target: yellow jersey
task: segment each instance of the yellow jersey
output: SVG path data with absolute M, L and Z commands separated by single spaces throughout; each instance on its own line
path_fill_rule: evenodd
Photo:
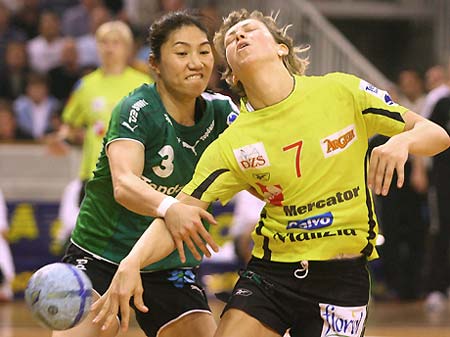
M 80 179 L 87 180 L 91 178 L 101 151 L 103 138 L 106 133 L 112 111 L 115 106 L 120 100 L 134 89 L 142 84 L 152 82 L 149 76 L 128 66 L 123 73 L 119 75 L 105 75 L 100 68 L 81 78 L 75 87 L 63 111 L 62 116 L 63 122 L 75 127 L 85 127 L 86 131 L 83 146 L 82 160 L 80 170 Z
M 295 76 L 295 86 L 293 92 L 282 102 L 254 111 L 246 101 L 241 101 L 241 113 L 234 123 L 214 142 L 205 151 L 198 164 L 193 179 L 182 191 L 206 202 L 218 200 L 225 204 L 240 190 L 253 188 L 267 204 L 252 234 L 254 245 L 253 256 L 271 261 L 292 262 L 303 260 L 327 260 L 345 256 L 362 254 L 372 259 L 378 256 L 374 245 L 378 230 L 371 193 L 367 185 L 368 161 L 368 138 L 377 133 L 390 136 L 403 132 L 405 125 L 402 115 L 408 110 L 393 102 L 388 93 L 375 87 L 363 80 L 349 74 L 335 73 L 324 76 Z

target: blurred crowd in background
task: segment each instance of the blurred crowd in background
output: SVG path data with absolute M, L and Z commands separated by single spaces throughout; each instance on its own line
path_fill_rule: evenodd
M 134 45 L 130 66 L 149 75 L 147 62 L 150 51 L 146 43 L 147 30 L 151 23 L 165 12 L 186 8 L 184 0 L 164 0 L 154 1 L 122 0 L 25 0 L 19 1 L 0 1 L 0 142 L 7 143 L 20 141 L 43 142 L 60 128 L 62 122 L 61 115 L 74 87 L 80 78 L 95 70 L 100 64 L 94 33 L 100 25 L 111 20 L 121 20 L 130 26 L 134 35 Z M 389 195 L 376 199 L 381 231 L 385 240 L 380 240 L 380 260 L 374 264 L 374 298 L 380 300 L 425 300 L 425 305 L 431 310 L 438 310 L 446 305 L 450 283 L 450 217 L 448 213 L 450 209 L 450 158 L 449 150 L 428 162 L 422 158 L 409 158 L 406 170 L 406 185 L 400 190 L 392 187 Z M 398 74 L 395 87 L 389 89 L 394 101 L 427 118 L 441 119 L 448 131 L 450 127 L 450 65 L 435 65 L 422 74 L 415 69 L 405 69 Z M 241 195 L 235 201 L 235 217 L 229 220 L 234 241 L 229 249 L 237 256 L 233 268 L 248 259 L 251 245 L 249 234 L 258 217 L 261 204 L 255 206 L 251 197 Z M 1 274 L 0 301 L 12 299 L 11 284 L 15 270 L 4 263 L 8 255 L 6 246 L 8 227 L 7 213 L 4 199 L 0 197 L 0 233 L 6 240 L 0 239 L 0 266 Z M 213 0 L 201 10 L 213 32 L 221 22 Z M 210 89 L 231 95 L 226 85 L 220 78 L 220 63 L 210 83 Z M 377 136 L 372 141 L 372 147 L 387 141 L 384 137 Z M 446 114 L 447 120 L 441 117 Z

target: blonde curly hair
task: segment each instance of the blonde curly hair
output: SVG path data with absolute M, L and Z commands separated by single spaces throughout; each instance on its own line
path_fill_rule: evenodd
M 233 76 L 231 68 L 226 59 L 226 52 L 224 42 L 226 32 L 233 26 L 242 21 L 249 19 L 254 19 L 264 23 L 272 35 L 276 43 L 287 45 L 289 51 L 287 55 L 283 56 L 283 63 L 291 74 L 303 75 L 309 63 L 308 58 L 300 58 L 297 54 L 305 52 L 310 48 L 309 46 L 295 47 L 293 40 L 287 33 L 287 31 L 292 25 L 287 25 L 283 27 L 279 28 L 276 21 L 278 14 L 274 15 L 273 12 L 270 16 L 266 16 L 261 12 L 256 10 L 251 12 L 245 9 L 239 9 L 241 10 L 231 12 L 224 20 L 218 32 L 216 32 L 214 39 L 214 45 L 219 57 L 224 61 L 226 69 L 222 74 L 222 79 L 225 79 L 232 89 L 236 90 L 240 96 L 245 96 L 245 90 L 240 82 L 235 83 L 233 80 Z

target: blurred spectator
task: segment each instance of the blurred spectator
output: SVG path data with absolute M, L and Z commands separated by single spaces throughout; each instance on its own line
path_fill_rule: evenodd
M 57 98 L 63 103 L 67 100 L 76 82 L 81 76 L 81 69 L 78 62 L 78 53 L 76 43 L 73 38 L 68 37 L 64 39 L 61 60 L 61 65 L 50 70 L 48 74 L 50 85 L 50 91 L 51 95 Z
M 86 128 L 86 132 L 83 144 L 83 155 L 80 170 L 80 178 L 83 183 L 79 201 L 84 197 L 84 185 L 93 175 L 96 163 L 102 147 L 102 141 L 107 129 L 110 117 L 114 106 L 126 95 L 135 88 L 150 81 L 150 77 L 129 67 L 128 62 L 132 50 L 133 40 L 131 31 L 127 25 L 120 21 L 112 21 L 103 24 L 97 29 L 96 36 L 97 45 L 101 62 L 101 67 L 80 80 L 68 101 L 63 112 L 63 125 L 58 132 L 49 139 L 50 150 L 54 153 L 59 154 L 64 153 L 65 143 L 60 140 L 65 139 L 73 140 L 74 131 Z
M 396 187 L 397 176 L 395 173 L 389 192 L 386 196 L 375 196 L 379 208 L 378 217 L 382 232 L 385 237 L 385 243 L 379 248 L 384 274 L 384 280 L 388 289 L 388 293 L 380 295 L 404 300 L 412 300 L 420 298 L 425 290 L 423 286 L 423 277 L 425 254 L 425 242 L 427 230 L 427 220 L 424 214 L 428 181 L 422 160 L 410 156 L 405 165 L 405 182 L 401 189 Z M 424 103 L 423 83 L 418 73 L 413 70 L 405 70 L 398 75 L 398 102 L 413 111 L 420 113 Z M 385 136 L 377 135 L 370 140 L 371 148 L 384 144 L 389 138 Z
M 60 21 L 57 15 L 52 12 L 44 12 L 40 18 L 39 29 L 40 35 L 28 42 L 28 52 L 31 69 L 34 71 L 42 73 L 47 73 L 52 68 L 59 66 L 61 63 L 61 55 L 63 44 L 63 40 L 60 34 Z
M 408 108 L 412 111 L 419 113 L 422 113 L 423 108 L 425 101 L 424 83 L 418 72 L 411 69 L 400 72 L 398 79 L 398 84 L 400 92 L 398 103 Z
M 447 74 L 445 67 L 440 65 L 436 65 L 427 70 L 425 77 L 426 77 L 426 87 L 429 91 L 426 97 L 425 104 L 422 111 L 421 115 L 425 117 L 425 118 L 429 118 L 437 102 L 442 98 L 446 96 L 450 95 L 450 88 L 447 81 L 450 74 Z
M 13 26 L 10 21 L 10 12 L 7 7 L 0 3 L 0 65 L 4 64 L 5 59 L 5 55 L 6 49 L 8 42 L 15 40 L 19 40 L 23 41 L 26 37 L 24 33 Z
M 124 10 L 129 21 L 133 28 L 142 31 L 146 31 L 156 17 L 155 15 L 159 10 L 159 1 L 137 0 L 125 0 L 124 6 Z
M 45 76 L 37 73 L 31 73 L 28 79 L 26 89 L 26 95 L 21 96 L 16 100 L 14 102 L 13 108 L 16 116 L 18 128 L 26 135 L 34 139 L 42 139 L 44 135 L 53 131 L 54 131 L 59 107 L 59 103 L 57 99 L 49 95 L 49 91 L 47 81 Z
M 95 33 L 99 26 L 111 19 L 110 13 L 106 7 L 102 6 L 97 6 L 92 10 L 89 22 L 89 26 L 90 30 L 89 33 L 77 38 L 77 46 L 79 58 L 79 63 L 81 67 L 86 68 L 97 68 L 100 64 L 96 43 L 95 37 Z
M 0 100 L 0 141 L 13 141 L 17 139 L 26 139 L 27 137 L 23 134 L 20 131 L 17 127 L 15 116 L 11 105 L 9 101 L 4 100 Z
M 62 30 L 64 35 L 75 37 L 79 37 L 86 34 L 90 33 L 90 19 L 92 10 L 98 6 L 103 4 L 101 0 L 80 0 L 78 5 L 72 7 L 66 10 L 62 18 Z
M 26 49 L 26 45 L 24 42 L 14 41 L 10 41 L 7 46 L 5 58 L 5 63 L 1 69 L 0 74 L 0 97 L 12 100 L 16 99 L 20 95 L 24 94 L 26 82 L 29 71 Z
M 27 40 L 31 39 L 35 37 L 39 34 L 39 19 L 41 15 L 40 0 L 22 0 L 18 11 L 16 11 L 14 15 L 12 20 L 15 26 L 21 29 L 26 35 Z
M 450 148 L 432 158 L 432 167 L 430 177 L 431 184 L 429 196 L 430 207 L 432 223 L 432 241 L 430 247 L 430 266 L 428 283 L 429 287 L 429 291 L 425 303 L 428 309 L 433 311 L 445 309 L 450 288 L 450 200 Z M 435 105 L 431 113 L 430 118 L 432 121 L 440 125 L 450 134 L 450 95 L 440 99 Z
M 0 302 L 9 301 L 13 300 L 12 282 L 15 276 L 15 270 L 11 252 L 7 241 L 8 227 L 8 214 L 5 200 L 0 189 Z

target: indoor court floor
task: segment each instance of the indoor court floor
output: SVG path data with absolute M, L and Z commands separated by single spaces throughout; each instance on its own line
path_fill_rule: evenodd
M 395 302 L 372 302 L 369 312 L 369 317 L 365 337 L 450 337 L 450 303 L 446 309 L 440 312 L 429 313 L 424 309 L 423 302 L 409 302 L 405 303 Z M 32 320 L 30 313 L 22 300 L 12 303 L 0 303 L 0 337 L 50 337 L 50 331 L 41 327 Z M 146 337 L 133 320 L 130 330 L 125 334 L 120 334 L 121 337 Z M 224 304 L 211 300 L 211 306 L 215 315 L 219 314 Z

